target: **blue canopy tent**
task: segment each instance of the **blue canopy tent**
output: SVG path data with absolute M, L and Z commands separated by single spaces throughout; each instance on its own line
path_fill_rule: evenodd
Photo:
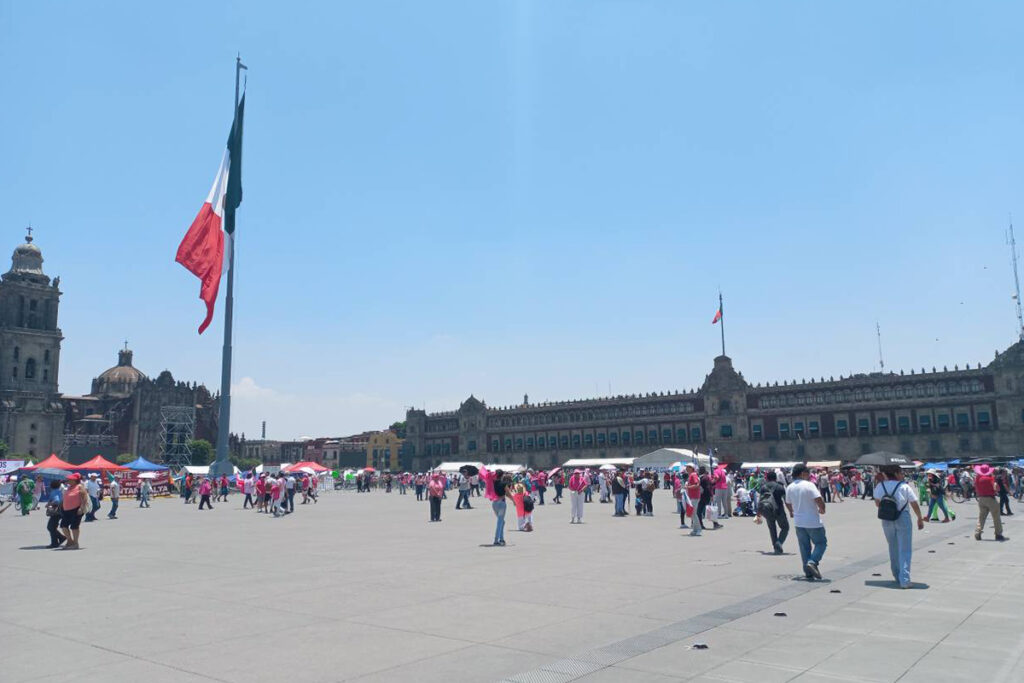
M 921 467 L 921 469 L 926 470 L 933 470 L 944 471 L 948 470 L 948 464 L 944 462 L 937 462 L 933 463 L 924 463 Z
M 149 461 L 140 455 L 136 460 L 126 464 L 125 467 L 138 471 L 164 471 L 170 469 L 166 466 L 156 464 Z

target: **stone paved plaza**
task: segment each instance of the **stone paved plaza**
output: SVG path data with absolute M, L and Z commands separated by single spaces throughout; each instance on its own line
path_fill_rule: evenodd
M 126 499 L 117 520 L 83 524 L 81 551 L 42 550 L 48 540 L 41 510 L 24 519 L 12 507 L 0 517 L 0 554 L 5 584 L 0 632 L 6 656 L 0 679 L 6 681 L 399 681 L 793 681 L 822 683 L 840 681 L 1024 681 L 1024 537 L 1014 516 L 1005 525 L 1011 542 L 973 541 L 974 504 L 954 506 L 961 516 L 954 524 L 931 524 L 915 535 L 914 590 L 893 590 L 881 530 L 868 500 L 829 505 L 826 521 L 830 545 L 822 565 L 825 582 L 801 581 L 793 536 L 784 556 L 768 555 L 767 530 L 746 519 L 725 520 L 725 529 L 693 539 L 682 534 L 668 493 L 656 492 L 654 518 L 611 518 L 611 505 L 587 504 L 585 525 L 569 525 L 569 505 L 537 507 L 535 533 L 508 531 L 506 548 L 489 547 L 495 519 L 486 501 L 474 497 L 474 510 L 454 511 L 455 495 L 445 501 L 441 524 L 429 524 L 427 506 L 408 494 L 334 492 L 280 520 L 242 510 L 239 496 L 206 512 L 167 498 L 142 511 Z

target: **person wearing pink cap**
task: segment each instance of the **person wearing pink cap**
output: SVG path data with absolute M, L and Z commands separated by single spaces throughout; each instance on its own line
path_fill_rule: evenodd
M 580 469 L 575 469 L 571 475 L 568 484 L 570 492 L 571 514 L 571 523 L 583 523 L 583 513 L 584 491 L 588 485 L 584 472 Z
M 989 464 L 976 465 L 974 469 L 976 475 L 974 485 L 979 512 L 978 522 L 974 536 L 976 540 L 981 540 L 986 519 L 991 513 L 995 534 L 995 539 L 1001 542 L 1009 539 L 1003 535 L 999 504 L 996 494 L 996 485 L 993 468 Z

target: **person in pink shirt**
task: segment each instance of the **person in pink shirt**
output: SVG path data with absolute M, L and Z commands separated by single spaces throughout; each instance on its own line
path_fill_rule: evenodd
M 535 482 L 538 495 L 538 503 L 536 504 L 543 506 L 545 503 L 544 498 L 544 494 L 546 490 L 548 481 L 548 476 L 546 472 L 540 471 L 536 476 Z
M 588 486 L 584 472 L 580 469 L 576 469 L 571 474 L 568 484 L 570 492 L 571 514 L 571 523 L 583 523 L 583 513 L 584 491 Z
M 714 491 L 714 503 L 718 510 L 719 517 L 728 517 L 732 515 L 728 505 L 728 484 L 725 467 L 720 464 L 714 468 L 712 479 L 712 483 Z
M 444 496 L 446 479 L 443 474 L 436 473 L 431 476 L 427 489 L 430 508 L 430 522 L 441 522 L 441 501 Z
M 210 499 L 211 492 L 213 487 L 210 479 L 206 477 L 202 477 L 200 481 L 198 490 L 200 497 L 200 503 L 198 509 L 200 510 L 204 509 L 204 504 L 207 508 L 212 510 L 212 505 Z

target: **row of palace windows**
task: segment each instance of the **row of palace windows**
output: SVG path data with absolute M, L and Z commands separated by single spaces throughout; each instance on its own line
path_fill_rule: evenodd
M 561 412 L 511 417 L 492 417 L 487 420 L 488 427 L 499 427 L 522 426 L 565 423 L 576 423 L 588 421 L 675 414 L 693 412 L 693 404 L 688 402 L 675 402 L 645 405 L 603 408 L 584 412 Z
M 944 382 L 906 386 L 865 388 L 763 397 L 759 401 L 759 408 L 773 408 L 800 405 L 855 402 L 862 401 L 933 397 L 958 394 L 979 393 L 985 391 L 981 380 L 964 381 Z
M 983 432 L 992 428 L 991 413 L 987 410 L 977 410 L 973 426 L 970 413 L 964 412 L 957 412 L 954 417 L 947 413 L 936 414 L 934 423 L 930 414 L 923 414 L 918 416 L 916 432 L 920 433 L 953 431 L 967 431 L 973 428 Z M 884 435 L 894 433 L 908 434 L 913 432 L 910 416 L 897 416 L 895 430 L 888 417 L 880 416 L 875 419 L 874 430 L 870 418 L 858 418 L 852 427 L 848 419 L 835 419 L 835 432 L 837 436 L 876 434 Z M 782 422 L 778 423 L 778 435 L 780 439 L 812 437 L 820 436 L 820 423 L 815 420 L 808 420 L 806 431 L 804 421 Z M 754 423 L 751 428 L 751 437 L 756 441 L 764 438 L 763 425 Z M 1022 411 L 1022 421 L 1024 421 L 1024 411 Z
M 685 443 L 700 442 L 702 435 L 701 426 L 692 428 L 664 429 L 660 431 L 653 429 L 647 431 L 641 430 L 591 434 L 592 433 L 554 436 L 539 436 L 491 438 L 491 452 L 501 451 L 570 448 L 583 448 L 628 445 Z

